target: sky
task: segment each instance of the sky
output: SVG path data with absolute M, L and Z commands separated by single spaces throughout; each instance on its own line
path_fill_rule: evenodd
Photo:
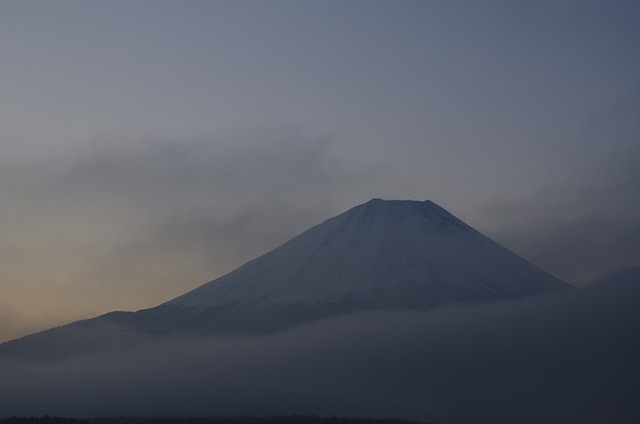
M 432 200 L 491 238 L 577 287 L 624 266 L 640 265 L 640 83 L 639 4 L 632 1 L 161 1 L 5 1 L 0 5 L 0 341 L 110 311 L 152 307 L 218 277 L 318 223 L 372 198 Z

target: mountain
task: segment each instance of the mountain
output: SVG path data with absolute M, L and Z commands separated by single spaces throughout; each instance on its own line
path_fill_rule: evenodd
M 52 340 L 71 327 L 86 333 L 89 329 L 108 331 L 111 339 L 114 331 L 121 332 L 128 341 L 132 333 L 185 335 L 266 333 L 288 328 L 317 319 L 358 311 L 376 309 L 426 309 L 452 303 L 510 299 L 547 293 L 571 287 L 483 235 L 431 201 L 388 201 L 373 199 L 310 229 L 268 253 L 215 280 L 154 308 L 133 312 L 115 312 L 0 345 L 0 353 L 41 339 Z
M 188 308 L 198 311 L 208 308 L 230 305 L 259 307 L 270 304 L 323 304 L 352 300 L 392 302 L 389 298 L 408 291 L 420 298 L 419 303 L 432 305 L 468 299 L 504 299 L 548 292 L 567 285 L 484 236 L 433 202 L 389 201 L 375 199 L 354 208 L 311 229 L 274 250 L 228 274 L 164 304 L 168 308 Z M 405 298 L 397 306 L 405 306 Z

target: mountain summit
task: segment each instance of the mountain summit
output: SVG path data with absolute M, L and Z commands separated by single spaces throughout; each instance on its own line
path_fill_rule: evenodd
M 507 299 L 542 294 L 569 286 L 486 237 L 431 201 L 388 201 L 373 199 L 312 228 L 262 256 L 221 277 L 157 307 L 133 313 L 115 313 L 97 318 L 104 324 L 185 333 L 250 333 L 280 330 L 317 319 L 356 311 L 378 309 L 429 309 L 440 305 L 463 302 Z
M 347 301 L 354 301 L 403 306 L 403 302 L 434 305 L 464 300 L 503 299 L 544 293 L 567 285 L 484 236 L 431 201 L 388 201 L 374 199 L 310 229 L 281 246 L 228 274 L 168 302 L 163 306 L 198 310 L 226 305 L 257 307 L 276 304 L 297 304 L 314 305 Z
M 483 235 L 431 201 L 388 201 L 373 199 L 310 229 L 266 254 L 215 280 L 156 307 L 136 312 L 115 312 L 7 343 L 2 347 L 28 339 L 33 343 L 40 339 L 55 340 L 55 334 L 81 328 L 83 333 L 95 335 L 95 330 L 114 332 L 126 329 L 128 339 L 133 333 L 221 334 L 262 333 L 280 330 L 318 319 L 356 311 L 378 309 L 428 309 L 440 305 L 464 302 L 509 299 L 547 293 L 570 286 Z

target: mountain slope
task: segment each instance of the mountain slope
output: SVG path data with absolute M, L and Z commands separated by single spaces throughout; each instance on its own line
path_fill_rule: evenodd
M 146 335 L 172 333 L 193 334 L 222 334 L 262 333 L 280 330 L 321 318 L 363 310 L 378 309 L 428 309 L 439 305 L 462 302 L 508 299 L 543 294 L 569 286 L 478 232 L 431 201 L 386 201 L 374 199 L 326 221 L 312 228 L 268 253 L 221 277 L 157 307 L 136 312 L 115 312 L 64 327 L 91 328 L 96 332 L 106 329 L 112 338 L 114 328 L 127 331 L 123 333 L 129 341 L 132 331 Z M 38 334 L 26 337 L 33 344 Z M 51 333 L 47 333 L 47 341 L 56 340 Z
M 567 285 L 484 236 L 431 201 L 386 201 L 375 199 L 367 203 L 356 207 L 311 229 L 263 256 L 222 277 L 168 302 L 165 306 L 204 308 L 234 303 L 240 305 L 251 304 L 255 306 L 276 303 L 303 303 L 308 304 L 333 302 L 353 297 L 362 298 L 378 297 L 399 290 L 409 289 L 418 291 L 429 297 L 429 303 L 440 303 L 464 299 L 501 299 L 543 293 Z
M 190 333 L 261 333 L 279 330 L 324 317 L 370 309 L 428 309 L 439 305 L 461 302 L 507 299 L 542 294 L 569 286 L 494 242 L 431 201 L 387 201 L 373 199 L 310 229 L 268 253 L 221 277 L 157 307 L 132 313 L 112 313 L 90 321 L 95 325 Z

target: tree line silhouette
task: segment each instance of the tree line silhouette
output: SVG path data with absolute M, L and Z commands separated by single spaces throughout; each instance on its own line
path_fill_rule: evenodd
M 85 419 L 68 418 L 45 415 L 41 417 L 13 417 L 0 419 L 0 424 L 430 424 L 404 420 L 392 419 L 345 418 L 336 417 L 300 416 L 296 415 L 290 416 L 276 416 L 256 417 L 252 416 L 242 417 L 100 417 Z

